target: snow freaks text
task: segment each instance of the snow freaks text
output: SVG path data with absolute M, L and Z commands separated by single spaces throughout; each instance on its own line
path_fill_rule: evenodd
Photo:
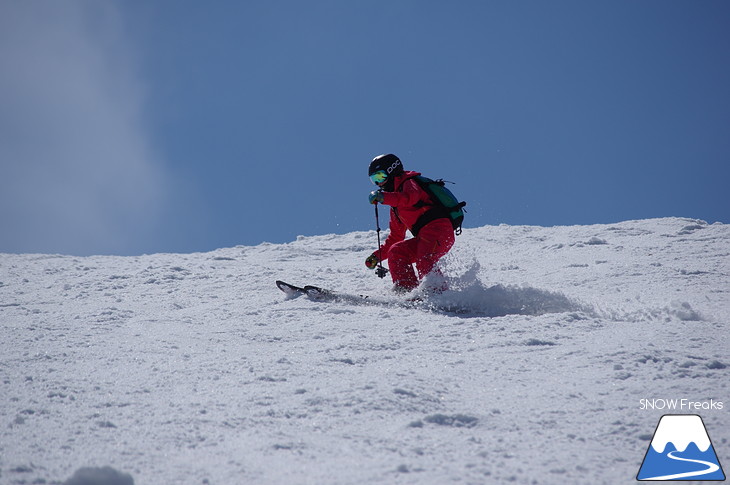
M 712 399 L 708 401 L 696 401 L 688 399 L 666 399 L 662 398 L 656 399 L 651 399 L 643 398 L 639 400 L 640 410 L 661 410 L 687 412 L 694 412 L 704 410 L 723 410 L 725 404 L 721 401 L 716 401 Z

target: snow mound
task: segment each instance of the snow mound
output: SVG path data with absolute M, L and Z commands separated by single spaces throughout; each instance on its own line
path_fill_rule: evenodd
M 550 313 L 558 313 L 578 311 L 587 311 L 587 307 L 580 305 L 559 292 L 543 290 L 526 285 L 521 286 L 496 284 L 489 286 L 485 285 L 479 278 L 480 264 L 475 261 L 472 267 L 463 276 L 447 278 L 447 284 L 449 289 L 441 293 L 432 293 L 428 292 L 428 287 L 438 287 L 438 283 L 433 282 L 433 277 L 426 278 L 422 286 L 427 302 L 434 308 L 463 316 L 476 317 L 500 317 L 510 315 L 530 315 L 535 316 Z
M 99 468 L 82 468 L 76 471 L 73 476 L 63 483 L 63 485 L 134 485 L 134 481 L 131 475 L 117 471 L 111 467 L 106 466 Z

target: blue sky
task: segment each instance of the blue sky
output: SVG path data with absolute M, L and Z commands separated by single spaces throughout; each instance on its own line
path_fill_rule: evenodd
M 215 1 L 153 0 L 56 2 L 4 0 L 0 10 L 0 252 L 36 252 L 84 255 L 206 251 L 222 247 L 294 240 L 298 236 L 374 229 L 367 166 L 374 155 L 391 152 L 400 156 L 406 168 L 457 182 L 453 191 L 468 202 L 466 228 L 492 224 L 573 225 L 679 215 L 730 224 L 730 3 L 722 0 L 500 1 Z

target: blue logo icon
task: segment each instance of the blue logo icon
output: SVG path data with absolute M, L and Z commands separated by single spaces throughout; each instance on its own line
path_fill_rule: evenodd
M 663 415 L 659 422 L 640 469 L 636 477 L 638 481 L 690 480 L 713 481 L 724 481 L 726 478 L 701 417 L 697 415 Z

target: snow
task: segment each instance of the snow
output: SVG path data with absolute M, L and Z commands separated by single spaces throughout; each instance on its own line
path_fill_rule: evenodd
M 273 285 L 277 279 L 392 300 L 390 285 L 363 266 L 376 244 L 375 231 L 299 238 L 291 243 L 228 248 L 200 254 L 158 254 L 132 257 L 0 254 L 0 484 L 69 483 L 80 473 L 130 475 L 136 484 L 261 484 L 628 483 L 634 480 L 660 416 L 669 411 L 641 409 L 640 399 L 667 398 L 728 402 L 728 319 L 730 315 L 730 226 L 688 219 L 666 218 L 587 226 L 544 227 L 499 225 L 464 230 L 442 265 L 451 289 L 440 296 L 425 296 L 429 310 L 288 298 Z M 730 419 L 726 408 L 700 411 L 721 460 L 730 455 L 727 442 Z

